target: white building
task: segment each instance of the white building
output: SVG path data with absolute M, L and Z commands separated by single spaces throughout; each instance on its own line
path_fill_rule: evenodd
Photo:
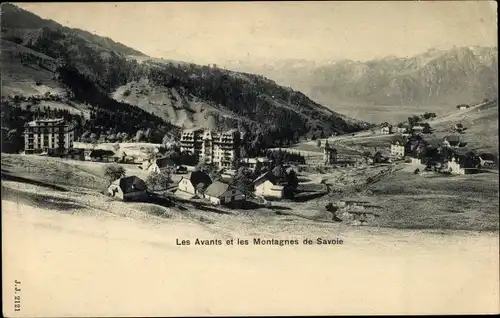
M 234 160 L 239 156 L 239 149 L 241 141 L 241 134 L 238 130 L 234 129 L 221 133 L 217 133 L 207 129 L 200 129 L 192 129 L 184 130 L 181 136 L 181 151 L 187 151 L 198 156 L 199 162 L 202 163 L 213 164 L 222 168 L 232 168 Z
M 155 172 L 156 173 L 162 173 L 170 169 L 175 168 L 175 164 L 172 159 L 164 157 L 156 157 L 154 158 L 146 159 L 142 164 L 142 169 L 151 173 Z
M 182 177 L 178 183 L 178 187 L 176 193 L 180 191 L 182 193 L 188 194 L 192 196 L 198 195 L 202 195 L 203 191 L 212 183 L 211 178 L 205 172 L 201 171 L 194 171 Z
M 451 161 L 448 162 L 447 166 L 449 171 L 453 174 L 458 174 L 463 175 L 466 173 L 464 168 L 463 168 L 455 157 L 452 157 Z
M 75 138 L 74 126 L 66 122 L 62 117 L 58 119 L 39 119 L 31 121 L 25 124 L 24 128 L 25 148 L 25 153 L 28 154 L 54 151 L 63 154 L 67 153 L 73 146 L 73 142 Z
M 245 199 L 245 195 L 239 190 L 229 185 L 229 184 L 218 181 L 215 181 L 207 187 L 204 193 L 204 198 L 208 200 L 212 203 L 216 205 L 230 204 L 235 203 L 242 203 Z
M 403 142 L 399 141 L 395 141 L 391 143 L 391 150 L 390 148 L 391 153 L 391 157 L 399 159 L 404 158 L 405 154 L 405 146 Z
M 381 134 L 391 134 L 393 133 L 392 128 L 392 126 L 390 125 L 386 125 L 382 127 L 381 128 Z
M 270 173 L 265 173 L 257 178 L 253 183 L 255 190 L 255 194 L 261 196 L 269 198 L 272 197 L 281 199 L 284 194 L 284 187 L 279 184 L 274 176 Z
M 396 132 L 404 134 L 404 133 L 408 133 L 409 131 L 409 130 L 408 126 L 404 126 L 400 127 L 396 127 L 395 130 Z

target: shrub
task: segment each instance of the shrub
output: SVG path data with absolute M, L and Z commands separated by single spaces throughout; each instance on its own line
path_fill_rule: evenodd
M 109 184 L 110 184 L 115 180 L 119 179 L 125 176 L 125 169 L 121 166 L 117 164 L 109 164 L 104 167 L 104 173 L 105 177 L 109 180 Z

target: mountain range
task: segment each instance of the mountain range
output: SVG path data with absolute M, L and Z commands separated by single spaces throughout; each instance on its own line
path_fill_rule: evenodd
M 339 114 L 313 101 L 301 92 L 282 86 L 260 75 L 231 71 L 211 65 L 201 65 L 153 58 L 108 38 L 101 37 L 83 30 L 68 28 L 10 4 L 3 3 L 1 9 L 1 27 L 2 99 L 7 100 L 16 100 L 18 104 L 31 110 L 44 107 L 60 108 L 86 117 L 91 123 L 84 127 L 85 133 L 101 140 L 108 140 L 108 136 L 125 136 L 129 139 L 135 138 L 135 131 L 151 129 L 159 126 L 176 131 L 184 127 L 202 126 L 215 129 L 239 128 L 247 133 L 253 144 L 264 146 L 274 146 L 297 141 L 301 137 L 325 137 L 335 133 L 341 134 L 366 128 L 368 124 Z M 116 121 L 130 113 L 133 118 L 140 118 L 125 125 Z M 121 112 L 119 117 L 113 112 Z
M 410 57 L 389 57 L 367 61 L 338 60 L 318 62 L 302 60 L 283 60 L 272 63 L 263 63 L 255 64 L 245 61 L 235 61 L 228 64 L 228 68 L 253 72 L 265 75 L 279 83 L 302 91 L 318 101 L 334 108 L 336 104 L 351 105 L 421 105 L 452 106 L 462 103 L 472 103 L 496 96 L 498 88 L 498 47 L 475 47 L 456 47 L 445 50 L 432 50 Z

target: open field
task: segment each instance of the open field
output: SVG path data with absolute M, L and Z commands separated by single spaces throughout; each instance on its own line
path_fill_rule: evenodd
M 193 203 L 176 205 L 168 201 L 149 203 L 126 203 L 114 200 L 100 193 L 102 164 L 20 155 L 2 155 L 2 240 L 13 244 L 4 244 L 4 280 L 22 280 L 23 289 L 30 292 L 23 295 L 23 313 L 30 316 L 81 315 L 106 315 L 112 307 L 114 315 L 230 315 L 244 312 L 250 314 L 334 314 L 371 313 L 454 313 L 497 312 L 498 304 L 498 177 L 488 174 L 464 177 L 428 178 L 403 172 L 396 172 L 369 186 L 364 185 L 368 167 L 339 169 L 323 174 L 308 174 L 301 177 L 313 180 L 319 177 L 346 192 L 301 203 L 286 201 L 253 210 L 200 209 Z M 326 202 L 345 198 L 366 201 L 381 207 L 380 216 L 369 226 L 357 227 L 331 221 L 332 214 L 324 209 Z M 193 246 L 195 238 L 228 240 L 247 239 L 250 245 L 218 246 Z M 300 240 L 297 246 L 254 245 L 253 238 Z M 343 245 L 317 245 L 317 238 L 343 240 Z M 320 190 L 314 183 L 304 183 L 301 190 Z M 178 240 L 190 240 L 191 246 L 177 246 Z M 388 167 L 370 167 L 370 175 Z M 6 304 L 3 311 L 9 316 L 13 309 Z M 371 193 L 355 191 L 357 187 L 370 189 Z M 51 168 L 37 173 L 42 163 Z M 307 238 L 313 240 L 313 245 L 301 244 Z M 133 288 L 120 288 L 125 280 Z M 13 297 L 11 290 L 6 289 L 5 297 Z M 240 300 L 252 295 L 252 303 Z M 147 308 L 136 304 L 148 301 Z M 231 306 L 221 299 L 232 299 Z M 456 229 L 483 230 L 479 231 L 461 231 Z M 305 292 L 316 297 L 303 297 Z M 56 302 L 58 306 L 46 305 Z
M 490 233 L 407 231 L 372 228 L 332 228 L 329 224 L 284 222 L 277 224 L 271 220 L 255 228 L 241 226 L 232 231 L 223 230 L 225 226 L 218 225 L 222 232 L 213 232 L 201 223 L 153 217 L 141 220 L 81 209 L 79 213 L 61 213 L 50 207 L 34 207 L 5 198 L 2 202 L 2 236 L 4 257 L 3 278 L 8 281 L 21 280 L 23 285 L 23 314 L 35 317 L 60 316 L 124 315 L 139 316 L 213 315 L 262 314 L 298 314 L 411 313 L 417 314 L 442 313 L 481 313 L 498 311 L 498 236 Z M 344 245 L 257 246 L 177 246 L 176 239 L 216 239 L 291 238 L 316 240 L 317 237 L 343 239 Z M 4 314 L 13 316 L 12 305 L 5 303 Z M 8 287 L 3 295 L 8 299 L 14 295 Z M 123 288 L 124 281 L 134 288 Z M 316 295 L 304 298 L 304 293 Z
M 23 192 L 31 192 L 27 196 L 29 202 L 41 202 L 29 198 L 35 193 L 50 197 L 57 194 L 64 204 L 78 206 L 88 206 L 105 211 L 124 210 L 138 211 L 143 214 L 188 216 L 197 220 L 204 220 L 217 231 L 221 224 L 230 224 L 238 228 L 245 225 L 258 228 L 272 219 L 279 223 L 289 224 L 290 220 L 299 224 L 313 222 L 332 222 L 332 213 L 325 209 L 326 203 L 345 198 L 363 198 L 381 207 L 381 217 L 367 225 L 378 227 L 483 230 L 489 231 L 498 229 L 498 175 L 488 173 L 461 177 L 432 177 L 416 176 L 407 172 L 390 172 L 396 166 L 387 165 L 340 168 L 330 170 L 325 173 L 301 173 L 300 177 L 309 181 L 300 185 L 299 190 L 312 195 L 323 192 L 326 187 L 317 183 L 322 178 L 332 193 L 302 202 L 287 201 L 275 202 L 268 208 L 263 207 L 251 210 L 202 209 L 194 205 L 184 204 L 190 212 L 179 210 L 177 206 L 171 206 L 160 203 L 126 203 L 114 201 L 102 194 L 108 183 L 102 173 L 104 164 L 24 155 L 4 155 L 2 157 L 2 185 L 8 188 L 13 188 L 17 197 L 23 197 Z M 145 179 L 146 173 L 133 165 L 124 165 L 128 175 L 137 175 Z M 367 179 L 385 173 L 390 173 L 379 181 L 371 185 L 367 185 Z M 176 175 L 174 181 L 180 180 L 180 175 Z M 349 226 L 331 223 L 331 226 Z
M 416 115 L 420 115 L 426 112 L 434 112 L 439 116 L 448 112 L 452 107 L 422 105 L 414 106 L 395 106 L 373 105 L 358 105 L 354 106 L 350 105 L 335 105 L 332 109 L 347 116 L 368 122 L 379 124 L 383 122 L 389 121 L 397 123 L 406 120 L 409 116 Z

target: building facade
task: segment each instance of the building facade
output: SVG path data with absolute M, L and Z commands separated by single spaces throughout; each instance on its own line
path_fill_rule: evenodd
M 187 151 L 197 156 L 199 160 L 199 163 L 214 164 L 216 166 L 223 168 L 232 168 L 234 160 L 239 157 L 239 150 L 241 142 L 241 133 L 237 130 L 233 129 L 228 131 L 219 133 L 206 129 L 191 129 L 187 130 L 184 130 L 181 136 L 181 151 Z
M 259 177 L 253 182 L 255 190 L 255 195 L 262 196 L 268 198 L 276 198 L 281 199 L 284 195 L 284 188 L 272 174 L 273 173 L 265 173 Z
M 29 154 L 45 152 L 56 152 L 59 154 L 66 154 L 68 150 L 73 148 L 73 142 L 75 138 L 74 126 L 68 123 L 62 118 L 58 119 L 39 119 L 31 121 L 25 124 L 24 130 L 25 144 L 25 153 Z
M 395 142 L 391 143 L 391 156 L 394 158 L 399 159 L 404 158 L 405 154 L 405 144 L 399 141 L 393 141 Z

